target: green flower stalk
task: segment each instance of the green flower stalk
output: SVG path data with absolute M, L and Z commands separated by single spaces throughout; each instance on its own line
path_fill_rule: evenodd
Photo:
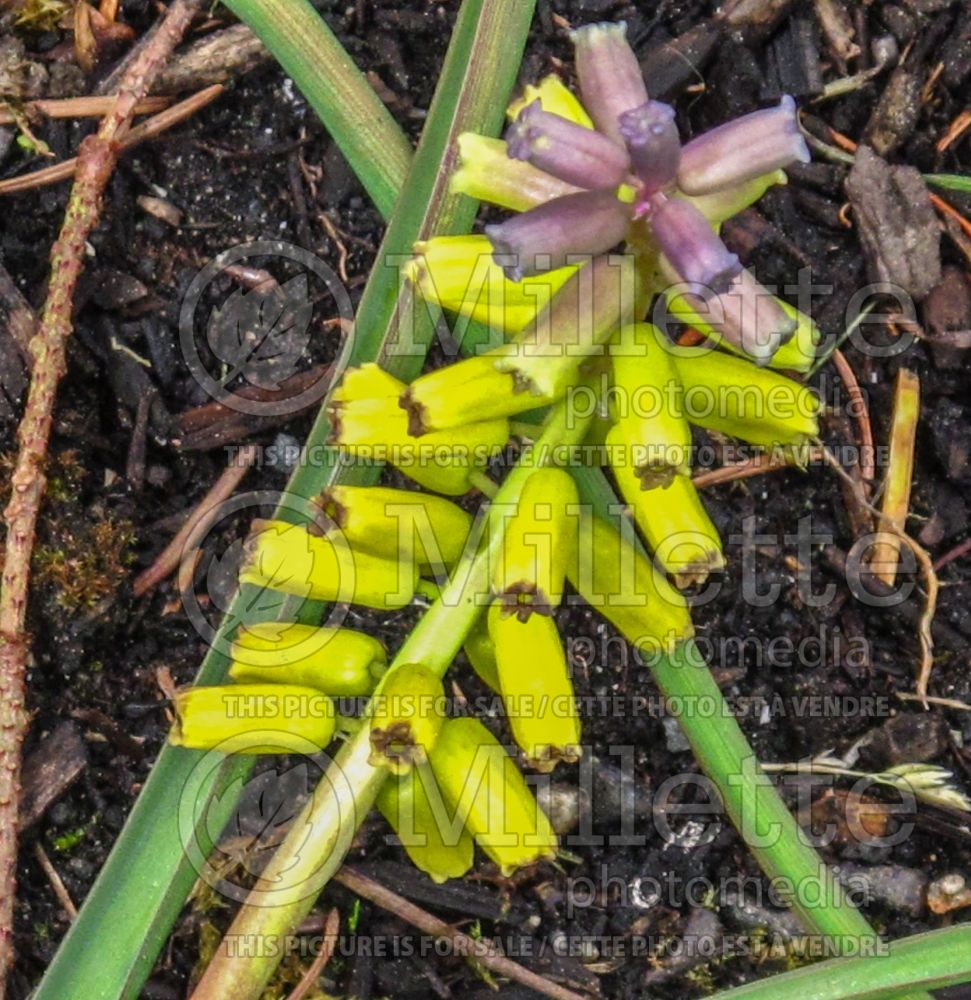
M 438 574 L 452 567 L 462 554 L 472 523 L 472 517 L 451 501 L 417 492 L 391 488 L 336 485 L 324 491 L 315 502 L 334 525 L 327 532 L 328 537 L 341 537 L 354 548 L 386 559 L 417 563 L 420 572 Z
M 644 491 L 669 486 L 676 474 L 689 475 L 692 440 L 690 427 L 684 415 L 682 386 L 672 358 L 658 330 L 647 324 L 637 324 L 623 329 L 611 346 L 612 382 L 608 397 L 611 416 L 615 424 L 607 436 L 607 446 L 630 456 L 631 466 L 617 470 L 617 477 L 635 475 Z
M 524 753 L 529 766 L 543 772 L 551 772 L 559 762 L 575 763 L 582 755 L 580 722 L 577 714 L 574 689 L 570 677 L 562 641 L 554 620 L 541 615 L 533 615 L 524 621 L 505 613 L 498 603 L 488 610 L 488 632 L 494 646 L 498 680 L 506 713 L 514 738 Z
M 637 649 L 651 656 L 657 652 L 667 653 L 695 635 L 686 600 L 638 549 L 633 538 L 633 528 L 627 520 L 620 522 L 630 537 L 625 537 L 613 525 L 585 510 L 579 519 L 577 557 L 569 567 L 568 580 L 587 603 L 605 617 Z
M 174 700 L 176 719 L 168 739 L 174 745 L 197 750 L 217 750 L 222 753 L 257 754 L 315 753 L 327 746 L 334 736 L 336 719 L 333 702 L 317 689 L 290 684 L 235 684 L 229 685 L 188 687 L 177 692 Z
M 449 816 L 433 773 L 427 764 L 419 764 L 400 776 L 387 779 L 382 786 L 376 801 L 378 808 L 399 838 L 412 863 L 438 883 L 463 876 L 472 868 L 474 857 L 474 840 L 461 821 L 457 823 Z
M 298 596 L 302 598 L 327 602 L 356 603 L 372 608 L 386 610 L 402 608 L 410 604 L 414 596 L 417 571 L 415 567 L 353 549 L 343 542 L 311 534 L 306 527 L 279 521 L 254 522 L 253 530 L 246 543 L 245 561 L 240 570 L 239 582 Z
M 444 722 L 444 689 L 440 676 L 422 664 L 409 663 L 400 665 L 388 673 L 372 698 L 370 732 L 371 752 L 369 763 L 373 766 L 384 766 L 397 775 L 404 774 L 416 764 L 426 762 Z
M 575 511 L 578 503 L 576 484 L 570 475 L 562 469 L 542 468 L 532 473 L 524 486 L 518 505 L 506 527 L 493 581 L 493 589 L 498 597 L 503 615 L 517 615 L 524 623 L 535 612 L 549 617 L 562 600 L 566 569 L 576 545 Z
M 333 697 L 357 697 L 369 694 L 386 669 L 387 659 L 385 648 L 377 639 L 359 632 L 342 628 L 316 627 L 298 623 L 266 622 L 248 625 L 240 629 L 232 643 L 229 676 L 240 683 L 287 683 L 315 689 Z
M 515 763 L 488 729 L 476 719 L 467 717 L 446 720 L 430 756 L 432 769 L 447 804 L 464 823 L 478 845 L 506 876 L 538 861 L 556 857 L 557 839 L 547 818 L 537 803 Z

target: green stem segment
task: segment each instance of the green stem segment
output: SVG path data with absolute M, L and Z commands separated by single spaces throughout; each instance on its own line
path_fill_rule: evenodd
M 236 917 L 193 994 L 193 1000 L 258 1000 L 285 951 L 284 943 L 312 907 L 321 889 L 339 868 L 356 830 L 372 807 L 388 771 L 370 765 L 369 727 L 364 725 L 340 750 Z M 502 509 L 516 502 L 528 476 L 542 461 L 564 458 L 565 450 L 582 441 L 588 422 L 575 420 L 566 402 L 555 407 L 535 448 L 526 450 L 516 468 L 508 475 L 486 513 L 484 544 L 461 560 L 437 600 L 411 632 L 388 670 L 405 663 L 420 663 L 443 676 L 483 609 L 482 596 L 489 593 L 490 568 L 501 540 Z
M 971 980 L 971 925 L 965 924 L 909 937 L 888 945 L 888 954 L 875 957 L 864 955 L 854 958 L 837 959 L 797 970 L 716 994 L 713 1000 L 871 1000 L 899 998 L 912 989 L 938 989 Z
M 327 25 L 306 0 L 225 0 L 226 4 L 266 45 L 309 102 L 338 145 L 382 215 L 388 217 L 393 209 L 410 167 L 412 150 L 409 142 L 371 86 Z

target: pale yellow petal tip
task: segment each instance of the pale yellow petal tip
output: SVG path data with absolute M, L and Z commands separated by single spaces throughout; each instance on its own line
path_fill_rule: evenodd
M 556 74 L 549 74 L 536 85 L 531 84 L 526 86 L 521 96 L 510 103 L 507 109 L 507 118 L 512 121 L 517 117 L 523 108 L 538 99 L 544 111 L 556 114 L 584 127 L 592 128 L 594 124 L 578 99 Z

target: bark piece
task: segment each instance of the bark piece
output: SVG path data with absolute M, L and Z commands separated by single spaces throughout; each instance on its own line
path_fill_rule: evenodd
M 87 750 L 79 728 L 74 722 L 67 721 L 60 724 L 38 744 L 25 760 L 22 775 L 22 799 L 20 819 L 21 832 L 39 820 L 50 806 L 73 784 L 87 766 Z
M 925 78 L 923 70 L 900 66 L 895 70 L 872 113 L 864 134 L 864 141 L 881 156 L 886 156 L 898 148 L 912 133 L 917 123 L 921 109 L 921 96 Z
M 941 279 L 940 227 L 931 204 L 927 188 L 918 170 L 908 166 L 891 166 L 867 146 L 861 145 L 857 151 L 855 164 L 846 180 L 846 189 L 853 208 L 858 234 L 866 257 L 871 281 L 893 283 L 917 300 L 923 299 Z

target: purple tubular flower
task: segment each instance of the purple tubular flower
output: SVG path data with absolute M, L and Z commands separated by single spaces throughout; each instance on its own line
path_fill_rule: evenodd
M 750 272 L 743 269 L 732 282 L 727 292 L 699 304 L 704 319 L 730 343 L 745 353 L 760 366 L 767 364 L 780 346 L 790 339 L 796 331 L 797 322 L 783 310 L 776 298 L 756 280 Z
M 561 116 L 543 111 L 537 99 L 522 110 L 506 135 L 509 156 L 517 160 L 523 160 L 564 182 L 592 190 L 615 188 L 625 180 L 630 168 L 630 162 L 626 152 L 599 132 L 574 123 Z
M 797 123 L 795 101 L 788 94 L 782 98 L 778 107 L 755 112 L 714 128 L 683 146 L 677 180 L 681 190 L 690 195 L 703 195 L 732 185 L 736 185 L 796 162 L 809 163 L 810 152 Z
M 657 101 L 650 100 L 637 108 L 624 112 L 619 119 L 620 132 L 627 146 L 633 168 L 648 195 L 655 193 L 673 182 L 677 174 L 681 151 L 680 139 L 674 122 L 675 112 L 670 105 Z
M 650 225 L 657 244 L 678 276 L 692 287 L 692 292 L 702 298 L 724 293 L 741 270 L 740 259 L 726 248 L 708 221 L 697 208 L 684 200 L 656 195 L 651 204 Z
M 485 232 L 492 244 L 494 258 L 510 280 L 517 281 L 525 277 L 561 267 L 572 262 L 574 255 L 596 255 L 608 251 L 625 237 L 631 216 L 630 207 L 619 201 L 611 191 L 591 191 L 562 196 L 498 224 L 486 226 Z
M 622 22 L 588 24 L 572 32 L 571 37 L 575 47 L 575 61 L 583 104 L 598 130 L 620 145 L 624 145 L 619 123 L 619 115 L 647 103 L 648 95 L 638 62 L 626 39 L 626 24 Z

